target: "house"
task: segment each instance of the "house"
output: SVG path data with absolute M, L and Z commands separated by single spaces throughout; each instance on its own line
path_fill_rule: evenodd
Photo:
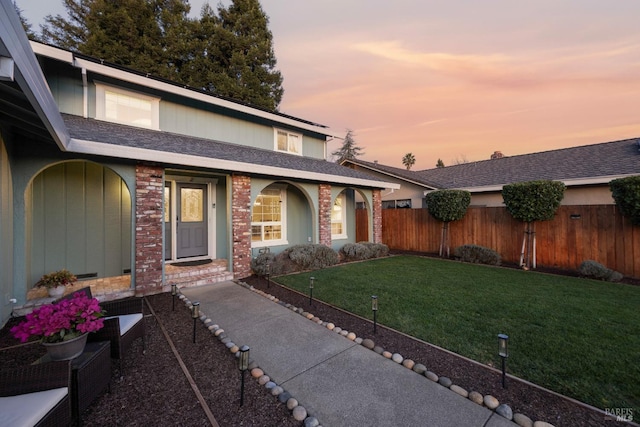
M 168 289 L 172 267 L 180 263 L 216 262 L 221 268 L 220 280 L 251 275 L 250 260 L 266 247 L 274 253 L 296 244 L 319 243 L 336 249 L 355 240 L 355 196 L 364 201 L 369 213 L 368 241 L 380 241 L 381 192 L 400 186 L 326 161 L 327 140 L 332 134 L 326 126 L 275 112 L 262 110 L 76 53 L 28 41 L 10 0 L 0 0 L 0 289 L 0 318 L 4 324 L 15 305 L 25 305 L 31 288 L 42 274 L 66 267 L 84 280 L 116 279 L 125 283 L 128 295 L 146 295 Z
M 614 203 L 609 187 L 609 182 L 614 179 L 640 174 L 640 138 L 623 140 L 514 156 L 496 156 L 489 160 L 468 163 L 446 167 L 417 171 L 411 171 L 354 159 L 343 161 L 343 165 L 361 171 L 370 173 L 378 179 L 386 179 L 401 185 L 400 190 L 390 190 L 382 193 L 383 208 L 400 207 L 397 201 L 410 201 L 412 208 L 424 208 L 424 194 L 439 189 L 461 189 L 471 192 L 471 206 L 503 206 L 501 191 L 505 184 L 537 180 L 552 180 L 561 181 L 567 186 L 562 205 L 608 205 Z

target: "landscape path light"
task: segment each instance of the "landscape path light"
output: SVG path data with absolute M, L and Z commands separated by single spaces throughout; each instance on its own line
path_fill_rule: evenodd
M 508 357 L 508 343 L 509 337 L 505 334 L 498 334 L 499 345 L 499 349 L 498 353 L 502 360 L 502 384 L 503 388 L 506 388 L 506 384 L 505 380 L 506 374 L 506 360 Z
M 199 310 L 200 303 L 198 302 L 193 302 L 192 307 L 193 328 L 193 343 L 197 342 L 196 341 L 196 322 L 200 315 Z
M 173 283 L 174 284 L 171 284 L 172 305 L 172 311 L 175 311 L 175 298 L 177 294 L 177 284 Z
M 267 281 L 267 287 L 270 288 L 270 279 L 271 267 L 269 262 L 267 262 L 265 266 L 266 273 L 265 273 Z
M 371 304 L 373 313 L 374 321 L 373 333 L 376 334 L 377 330 L 377 320 L 378 302 L 378 298 L 376 295 L 372 295 L 371 298 Z
M 312 305 L 313 293 L 313 291 L 315 283 L 315 277 L 310 277 L 309 290 L 309 305 Z
M 240 402 L 240 406 L 243 406 L 244 398 L 244 394 L 245 374 L 248 369 L 249 363 L 249 359 L 250 349 L 247 345 L 243 345 L 240 349 L 239 352 L 238 367 L 241 373 L 241 383 Z

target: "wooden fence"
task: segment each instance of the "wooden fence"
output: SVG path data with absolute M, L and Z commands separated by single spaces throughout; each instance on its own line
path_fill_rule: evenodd
M 640 227 L 631 225 L 630 221 L 621 215 L 615 205 L 590 205 L 586 206 L 561 206 L 552 221 L 536 222 L 535 228 L 537 241 L 537 265 L 574 270 L 586 259 L 594 260 L 627 276 L 640 277 Z M 470 207 L 463 219 L 450 224 L 450 243 L 451 249 L 464 244 L 476 244 L 496 250 L 505 262 L 515 263 L 519 261 L 525 224 L 513 219 L 504 207 Z M 426 209 L 384 209 L 382 216 L 382 241 L 391 249 L 435 253 L 439 251 L 442 223 L 432 218 Z M 357 212 L 357 230 L 366 226 L 366 213 Z

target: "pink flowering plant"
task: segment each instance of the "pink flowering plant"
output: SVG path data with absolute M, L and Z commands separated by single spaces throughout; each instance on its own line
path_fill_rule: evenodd
M 95 298 L 90 298 L 84 293 L 76 292 L 71 299 L 62 300 L 56 303 L 42 306 L 27 315 L 25 321 L 10 329 L 13 336 L 24 343 L 34 336 L 40 338 L 42 342 L 51 343 L 66 341 L 77 337 L 85 333 L 97 331 L 104 326 L 104 313 L 99 305 L 99 301 Z

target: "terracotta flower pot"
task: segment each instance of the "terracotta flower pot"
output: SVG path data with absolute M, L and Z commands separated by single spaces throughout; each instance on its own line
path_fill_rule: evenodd
M 41 343 L 46 347 L 48 355 L 50 356 L 51 360 L 57 361 L 64 360 L 70 360 L 80 355 L 84 350 L 87 340 L 88 334 L 86 333 L 73 339 L 56 343 Z

